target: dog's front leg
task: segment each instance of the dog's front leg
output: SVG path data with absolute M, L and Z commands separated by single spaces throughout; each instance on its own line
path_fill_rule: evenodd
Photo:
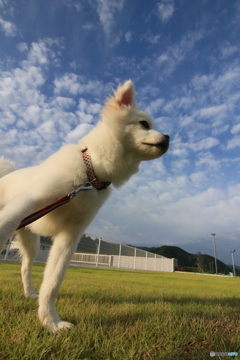
M 59 289 L 65 274 L 66 270 L 80 238 L 80 231 L 74 234 L 65 232 L 61 233 L 54 238 L 54 242 L 52 246 L 45 270 L 43 282 L 40 289 L 39 298 L 39 310 L 38 312 L 40 321 L 44 327 L 53 332 L 67 328 L 71 328 L 73 324 L 60 320 L 55 305 L 55 300 Z

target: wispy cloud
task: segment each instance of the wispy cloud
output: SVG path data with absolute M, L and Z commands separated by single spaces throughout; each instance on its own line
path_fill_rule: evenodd
M 161 34 L 153 34 L 149 28 L 146 33 L 143 35 L 143 39 L 152 45 L 154 45 L 158 44 L 161 37 Z
M 82 9 L 82 5 L 80 1 L 78 0 L 63 0 L 67 7 L 68 7 L 78 12 L 80 12 Z
M 239 131 L 240 133 L 240 124 L 239 122 L 236 126 L 235 124 L 231 130 L 231 133 L 234 134 L 238 133 Z M 238 117 L 239 119 L 240 121 L 240 117 Z
M 218 117 L 216 116 L 221 117 L 226 115 L 227 107 L 226 103 L 221 105 L 211 106 L 203 108 L 197 111 L 194 115 L 203 118 L 207 118 Z
M 62 76 L 59 77 L 54 80 L 54 92 L 57 94 L 61 94 L 68 93 L 72 95 L 83 94 L 83 93 L 98 94 L 103 87 L 103 85 L 100 81 L 96 80 L 97 81 L 91 80 L 87 80 L 84 76 L 80 76 L 74 73 L 67 73 Z
M 96 7 L 99 18 L 102 25 L 105 33 L 108 39 L 110 38 L 112 28 L 115 22 L 115 14 L 120 11 L 123 7 L 125 0 L 96 0 Z
M 132 33 L 129 31 L 125 33 L 125 38 L 126 42 L 130 43 L 132 40 Z
M 175 10 L 174 5 L 174 1 L 172 0 L 162 0 L 161 2 L 157 4 L 157 6 L 158 14 L 161 20 L 165 23 L 169 21 L 169 20 L 172 16 Z
M 201 141 L 190 144 L 188 146 L 195 151 L 207 150 L 218 145 L 220 141 L 218 139 L 210 137 L 207 137 L 201 140 Z
M 239 47 L 235 45 L 232 45 L 228 42 L 227 42 L 220 46 L 220 48 L 221 58 L 224 59 L 228 58 L 233 55 L 239 52 Z
M 196 31 L 191 31 L 183 35 L 179 43 L 169 46 L 166 51 L 162 52 L 157 58 L 157 65 L 159 68 L 161 74 L 160 77 L 165 78 L 171 75 L 174 71 L 179 63 L 183 61 L 189 53 L 203 37 L 205 32 L 202 30 Z
M 13 22 L 7 21 L 0 17 L 0 27 L 5 34 L 5 35 L 9 37 L 13 37 L 17 35 L 18 31 L 17 32 L 17 28 Z
M 234 136 L 233 138 L 228 141 L 226 148 L 229 149 L 233 149 L 237 147 L 240 147 L 240 136 Z

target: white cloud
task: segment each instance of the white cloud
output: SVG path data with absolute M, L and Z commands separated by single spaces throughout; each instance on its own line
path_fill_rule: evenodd
M 224 60 L 225 59 L 233 55 L 234 54 L 236 54 L 239 50 L 237 46 L 232 45 L 228 42 L 225 43 L 225 44 L 220 47 L 220 50 L 221 56 Z
M 93 116 L 82 111 L 77 111 L 76 114 L 81 122 L 88 123 L 93 123 L 94 118 Z
M 195 75 L 192 80 L 192 84 L 195 90 L 204 90 L 202 89 L 206 88 L 212 83 L 214 76 L 213 74 L 208 75 L 204 74 L 202 75 Z
M 119 44 L 121 40 L 122 36 L 121 30 L 118 35 L 114 35 L 109 39 L 107 40 L 109 40 L 108 45 L 109 47 L 113 47 Z
M 9 0 L 0 0 L 0 3 L 1 13 L 8 16 L 13 16 L 15 11 L 13 5 L 14 7 L 14 3 L 12 3 L 11 5 Z
M 40 40 L 37 42 L 33 42 L 30 47 L 28 54 L 28 60 L 22 63 L 27 65 L 31 64 L 37 66 L 45 66 L 49 65 L 50 62 L 54 64 L 55 66 L 59 64 L 59 58 L 60 52 L 63 47 L 61 40 L 57 39 L 45 38 L 47 39 Z M 57 51 L 54 51 L 54 47 L 56 47 Z M 24 45 L 20 45 L 20 50 L 22 46 L 26 46 Z
M 232 138 L 233 139 L 228 140 L 226 148 L 230 150 L 231 149 L 233 149 L 237 147 L 240 147 L 240 136 L 236 136 Z
M 211 171 L 220 169 L 222 161 L 221 160 L 216 158 L 214 155 L 209 152 L 202 152 L 200 156 L 198 161 L 196 161 L 196 166 L 200 167 L 202 166 L 206 167 L 211 170 Z
M 219 144 L 219 140 L 215 138 L 211 137 L 207 137 L 199 141 L 199 142 L 188 144 L 189 148 L 190 148 L 195 151 L 207 150 L 213 147 L 218 145 Z
M 20 52 L 24 52 L 28 51 L 28 45 L 25 43 L 19 43 L 17 46 L 17 47 Z
M 2 109 L 8 110 L 11 109 L 18 113 L 19 107 L 37 103 L 43 101 L 44 96 L 37 91 L 39 87 L 44 84 L 45 80 L 43 75 L 40 69 L 33 66 L 31 66 L 25 69 L 20 68 L 16 68 L 11 71 L 2 72 L 0 75 L 0 105 Z
M 231 86 L 234 84 L 239 84 L 240 74 L 240 66 L 235 66 L 231 67 L 224 72 L 224 74 L 220 75 L 214 83 L 215 88 L 218 89 L 225 89 L 226 91 L 226 86 Z
M 172 17 L 175 10 L 174 5 L 174 1 L 172 0 L 162 0 L 161 2 L 157 4 L 158 13 L 161 19 L 164 23 L 168 22 L 171 17 Z
M 160 77 L 161 79 L 170 76 L 176 68 L 179 63 L 183 61 L 191 50 L 195 47 L 196 43 L 202 39 L 204 34 L 202 30 L 196 31 L 190 31 L 182 36 L 182 38 L 179 43 L 174 44 L 168 47 L 166 51 L 161 54 L 157 58 L 157 64 L 159 67 L 161 73 Z
M 37 127 L 37 131 L 42 138 L 47 142 L 51 142 L 54 139 L 58 139 L 58 134 L 54 120 L 47 120 L 49 121 L 45 121 Z
M 188 159 L 182 157 L 187 155 L 186 154 L 183 148 L 183 150 L 178 148 L 178 149 L 175 148 L 172 152 L 172 153 L 174 156 L 178 156 L 178 159 L 174 161 L 171 162 L 171 167 L 173 172 L 175 173 L 179 173 L 179 171 L 183 171 L 186 166 L 188 166 L 190 162 Z
M 98 13 L 99 18 L 104 30 L 105 34 L 109 40 L 111 34 L 111 30 L 114 24 L 115 20 L 115 14 L 120 11 L 123 7 L 124 1 L 126 0 L 96 0 L 97 13 Z
M 41 108 L 37 105 L 29 105 L 26 109 L 22 116 L 25 121 L 26 122 L 32 124 L 38 124 L 40 119 L 41 113 Z
M 222 104 L 220 105 L 212 106 L 205 108 L 203 108 L 197 111 L 197 114 L 201 117 L 212 118 L 210 117 L 222 116 L 220 117 L 224 116 L 227 110 L 227 106 L 226 104 Z
M 130 43 L 132 40 L 132 33 L 129 31 L 125 33 L 125 38 L 126 42 Z
M 62 110 L 66 110 L 76 105 L 76 103 L 73 99 L 66 97 L 57 96 L 57 97 L 53 99 L 52 103 L 52 107 L 53 106 L 59 107 Z
M 164 103 L 165 103 L 165 100 L 163 98 L 160 98 L 156 99 L 150 102 L 150 104 L 146 107 L 145 111 L 152 115 L 153 115 L 157 112 L 162 108 Z
M 55 94 L 68 93 L 72 95 L 76 95 L 86 93 L 97 94 L 102 91 L 100 90 L 104 87 L 103 86 L 101 82 L 97 80 L 95 81 L 91 80 L 87 80 L 82 76 L 80 76 L 74 73 L 67 73 L 62 76 L 55 79 L 54 82 L 54 86 L 55 86 L 54 90 Z
M 80 124 L 73 130 L 66 135 L 65 139 L 66 143 L 76 143 L 85 135 L 93 128 L 93 125 L 88 124 L 84 123 L 85 124 Z
M 57 94 L 59 94 L 63 92 L 68 92 L 71 94 L 76 95 L 80 92 L 80 83 L 79 85 L 80 78 L 79 76 L 73 73 L 68 73 L 70 74 L 66 74 L 54 80 L 54 85 L 55 87 L 54 92 Z
M 229 129 L 230 125 L 228 124 L 224 125 L 220 125 L 222 124 L 217 122 L 215 123 L 213 123 L 213 127 L 212 134 L 215 136 L 217 136 L 221 134 L 226 133 Z
M 235 125 L 234 125 L 231 130 L 232 135 L 233 134 L 237 134 L 236 133 L 240 132 L 240 123 Z
M 17 35 L 17 28 L 14 23 L 4 20 L 1 16 L 0 19 L 0 26 L 5 34 L 5 35 L 9 37 L 13 37 Z
M 82 26 L 83 29 L 88 31 L 92 30 L 96 30 L 96 25 L 92 23 L 88 22 L 90 23 L 87 23 L 83 25 Z
M 88 114 L 96 115 L 100 113 L 101 105 L 102 104 L 97 103 L 93 103 L 88 101 L 83 98 L 80 98 L 79 101 L 78 108 L 82 111 L 87 113 Z
M 82 5 L 79 1 L 73 0 L 64 0 L 64 2 L 66 5 L 68 7 L 74 10 L 75 11 L 80 12 L 82 9 Z
M 158 44 L 161 37 L 161 35 L 159 34 L 154 34 L 148 29 L 146 33 L 144 34 L 143 39 L 152 45 L 154 45 Z
M 189 153 L 188 149 L 188 145 L 182 141 L 182 139 L 178 133 L 172 141 L 171 140 L 170 150 L 171 154 L 178 157 L 185 158 L 188 154 Z
M 238 85 L 240 81 L 240 66 L 231 63 L 222 67 L 221 72 L 217 74 L 217 72 L 206 75 L 197 75 L 193 77 L 192 84 L 194 90 L 200 91 L 201 96 L 200 100 L 206 103 L 209 99 L 217 105 L 213 106 L 224 106 L 232 107 L 239 102 L 240 95 L 238 89 Z M 222 109 L 219 107 L 220 111 Z
M 201 185 L 207 181 L 207 177 L 205 173 L 201 171 L 198 172 L 194 173 L 193 172 L 190 176 L 191 181 L 193 182 L 196 187 L 199 187 L 197 186 Z
M 181 121 L 180 126 L 183 127 L 187 126 L 193 123 L 193 117 L 191 116 L 188 116 L 184 117 Z

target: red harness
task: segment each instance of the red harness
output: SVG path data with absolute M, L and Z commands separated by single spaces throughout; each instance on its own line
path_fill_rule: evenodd
M 107 188 L 112 182 L 101 182 L 95 174 L 92 164 L 91 157 L 89 153 L 88 148 L 82 150 L 83 161 L 85 162 L 87 176 L 88 178 L 88 182 L 74 190 L 67 195 L 53 203 L 43 208 L 24 218 L 16 230 L 18 230 L 26 226 L 42 217 L 57 208 L 69 202 L 72 198 L 76 196 L 79 191 L 88 190 L 95 188 L 98 190 L 108 189 Z

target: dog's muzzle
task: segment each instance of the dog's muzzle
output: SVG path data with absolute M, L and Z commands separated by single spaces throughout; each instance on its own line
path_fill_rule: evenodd
M 144 143 L 142 144 L 146 145 L 160 149 L 163 154 L 167 151 L 169 147 L 170 139 L 169 135 L 162 134 L 162 140 L 157 143 Z

